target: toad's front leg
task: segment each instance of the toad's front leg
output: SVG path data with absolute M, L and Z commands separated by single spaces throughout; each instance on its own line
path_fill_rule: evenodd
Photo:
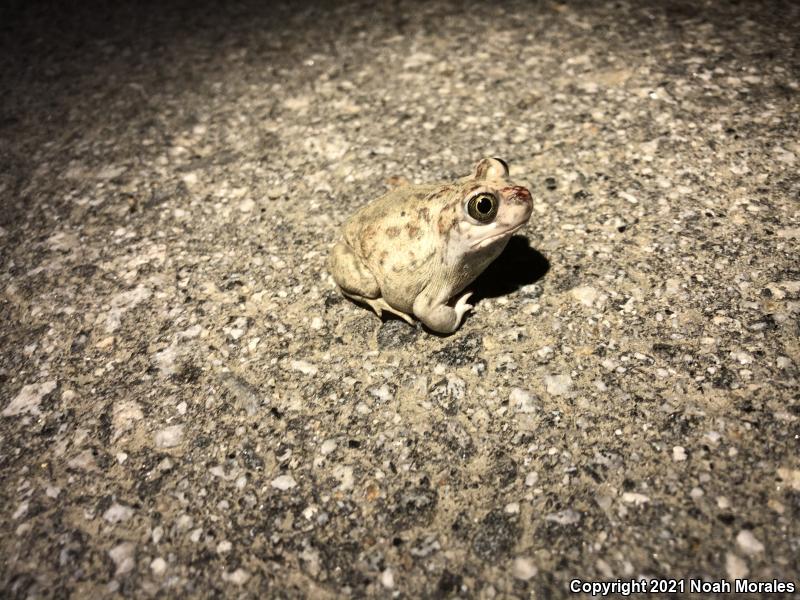
M 473 306 L 467 303 L 473 292 L 464 293 L 452 307 L 446 303 L 448 299 L 440 294 L 432 295 L 426 290 L 415 299 L 413 306 L 413 311 L 415 316 L 431 329 L 440 333 L 452 333 L 458 329 L 465 313 Z

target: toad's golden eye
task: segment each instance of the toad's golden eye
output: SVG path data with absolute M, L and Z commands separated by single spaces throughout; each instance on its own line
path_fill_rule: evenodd
M 488 223 L 492 221 L 497 214 L 498 208 L 498 200 L 494 195 L 487 193 L 480 193 L 469 200 L 467 206 L 467 211 L 470 217 L 481 223 Z

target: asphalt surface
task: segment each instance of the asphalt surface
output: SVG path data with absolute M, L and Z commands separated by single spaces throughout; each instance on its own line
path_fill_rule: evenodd
M 800 227 L 800 10 L 794 2 L 322 3 L 291 5 L 184 3 L 5 3 L 0 11 L 0 593 L 5 598 L 176 597 L 570 598 L 570 582 L 647 578 L 800 582 L 800 265 L 798 258 Z M 502 156 L 535 199 L 532 221 L 474 286 L 477 305 L 458 332 L 446 338 L 374 314 L 340 296 L 324 265 L 340 224 L 356 209 L 401 182 L 430 182 L 465 175 L 483 156 Z

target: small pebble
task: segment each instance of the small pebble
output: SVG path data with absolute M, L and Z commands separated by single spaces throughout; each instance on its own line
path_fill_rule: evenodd
M 290 367 L 294 370 L 298 371 L 306 375 L 315 376 L 318 372 L 318 368 L 310 363 L 306 361 L 302 360 L 292 360 L 290 363 Z
M 132 571 L 135 566 L 135 545 L 131 542 L 124 542 L 111 549 L 108 553 L 116 567 L 115 576 L 123 575 Z
M 638 506 L 644 505 L 650 501 L 649 497 L 643 494 L 631 492 L 626 492 L 622 494 L 622 498 L 623 502 L 631 504 Z
M 513 388 L 509 396 L 509 401 L 512 407 L 518 412 L 525 414 L 529 414 L 536 411 L 536 397 L 529 392 L 520 388 Z
M 764 544 L 757 539 L 750 530 L 741 530 L 736 538 L 737 545 L 745 554 L 750 555 L 758 554 L 764 551 Z
M 295 479 L 290 475 L 282 475 L 272 480 L 271 485 L 274 488 L 284 491 L 293 488 L 297 485 Z
M 395 584 L 393 572 L 391 569 L 387 568 L 381 574 L 381 583 L 385 588 L 389 589 L 393 589 Z
M 548 375 L 543 379 L 548 393 L 554 396 L 562 396 L 568 394 L 572 387 L 573 383 L 571 376 L 568 374 L 560 374 L 556 375 Z
M 250 574 L 242 568 L 239 568 L 231 573 L 223 573 L 223 580 L 240 586 L 245 584 L 250 578 Z
M 598 292 L 595 288 L 588 286 L 582 286 L 571 289 L 571 295 L 583 305 L 588 307 L 592 307 L 598 296 Z
M 161 448 L 168 448 L 177 446 L 181 443 L 184 429 L 183 425 L 173 425 L 160 430 L 155 434 L 154 439 L 156 447 Z
M 156 557 L 150 564 L 150 568 L 152 572 L 155 576 L 161 576 L 165 573 L 167 566 L 166 561 L 160 557 Z
M 152 530 L 151 537 L 153 544 L 158 544 L 163 537 L 164 532 L 163 527 L 157 526 Z
M 326 456 L 332 453 L 336 449 L 337 445 L 336 441 L 332 439 L 327 439 L 321 444 L 319 452 L 322 456 Z
M 514 559 L 512 567 L 512 574 L 515 578 L 526 581 L 535 576 L 539 572 L 532 559 L 525 557 L 518 557 Z
M 12 515 L 12 519 L 18 519 L 23 516 L 27 513 L 29 506 L 29 502 L 25 501 L 20 504 L 16 510 Z
M 727 575 L 730 580 L 743 579 L 748 576 L 749 570 L 745 561 L 737 555 L 730 552 L 726 554 L 725 566 Z
M 127 506 L 119 504 L 115 502 L 103 513 L 103 518 L 110 523 L 114 524 L 127 521 L 134 513 L 133 509 Z

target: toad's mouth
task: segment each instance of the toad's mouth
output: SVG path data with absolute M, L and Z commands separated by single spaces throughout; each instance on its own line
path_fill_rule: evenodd
M 526 223 L 524 222 L 520 224 L 495 233 L 492 235 L 477 241 L 470 246 L 474 249 L 479 249 L 487 247 L 500 238 L 509 236 L 511 235 L 523 227 Z

